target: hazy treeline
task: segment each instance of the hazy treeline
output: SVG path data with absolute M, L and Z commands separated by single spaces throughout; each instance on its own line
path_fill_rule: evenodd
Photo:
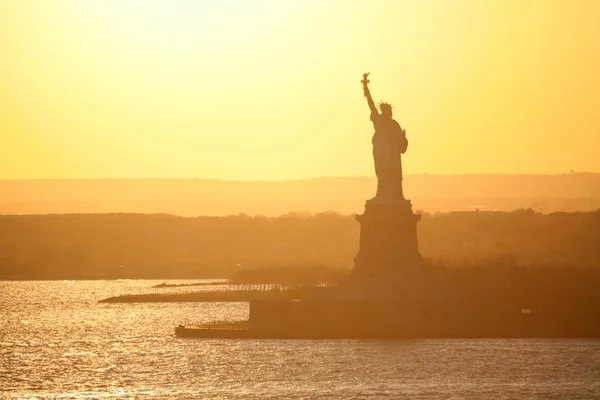
M 4 278 L 120 278 L 231 277 L 235 271 L 257 267 L 322 265 L 332 267 L 351 268 L 358 248 L 359 224 L 352 215 L 325 213 L 310 215 L 292 213 L 278 217 L 246 216 L 184 218 L 168 215 L 108 214 L 0 216 L 0 275 Z M 460 265 L 501 257 L 515 264 L 563 264 L 600 266 L 600 212 L 539 214 L 529 209 L 511 212 L 468 212 L 424 214 L 418 225 L 419 247 L 425 258 Z
M 507 302 L 536 310 L 536 315 L 542 313 L 551 319 L 563 314 L 580 315 L 595 315 L 598 322 L 600 317 L 600 265 L 579 265 L 548 263 L 534 263 L 526 265 L 519 265 L 514 257 L 499 256 L 478 261 L 448 262 L 428 262 L 425 267 L 431 275 L 437 278 L 456 293 L 471 299 L 479 304 L 489 306 L 501 306 Z
M 0 180 L 0 214 L 107 213 L 117 212 L 132 213 L 164 213 L 186 216 L 210 215 L 221 216 L 242 213 L 276 216 L 294 210 L 316 213 L 325 210 L 334 210 L 343 214 L 362 212 L 365 200 L 375 194 L 376 177 L 339 177 L 284 181 L 234 181 L 199 179 L 98 179 L 76 180 Z M 510 210 L 529 208 L 545 213 L 557 211 L 593 211 L 600 208 L 600 173 L 570 173 L 558 175 L 408 175 L 404 177 L 404 190 L 416 209 L 429 212 L 483 209 L 488 210 Z

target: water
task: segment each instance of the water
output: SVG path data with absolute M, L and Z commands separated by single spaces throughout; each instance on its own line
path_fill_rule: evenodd
M 152 292 L 151 286 L 162 281 L 112 281 L 0 282 L 0 398 L 190 398 L 223 399 L 234 398 L 255 399 L 388 398 L 427 399 L 600 399 L 600 340 L 545 340 L 529 339 L 497 340 L 284 340 L 223 340 L 179 339 L 174 336 L 174 327 L 180 323 L 247 319 L 248 306 L 244 303 L 99 304 L 97 300 L 118 294 Z

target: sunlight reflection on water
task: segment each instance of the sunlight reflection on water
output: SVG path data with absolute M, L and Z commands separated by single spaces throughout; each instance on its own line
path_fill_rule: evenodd
M 180 323 L 247 319 L 248 311 L 247 303 L 188 303 L 100 304 L 97 300 L 121 294 L 152 293 L 151 286 L 164 281 L 123 280 L 116 281 L 0 282 L 0 307 L 3 328 L 0 333 L 0 397 L 33 398 L 193 398 L 288 398 L 292 399 L 321 398 L 404 398 L 418 399 L 545 398 L 600 398 L 600 341 L 596 340 L 389 340 L 200 340 L 175 338 L 173 328 Z M 179 288 L 160 289 L 174 292 Z

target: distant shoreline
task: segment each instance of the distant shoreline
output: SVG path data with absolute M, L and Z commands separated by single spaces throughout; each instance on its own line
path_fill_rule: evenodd
M 258 300 L 291 300 L 302 296 L 303 291 L 299 290 L 275 291 L 276 290 L 266 291 L 259 291 L 248 291 L 230 292 L 220 291 L 216 292 L 169 294 L 145 294 L 123 295 L 106 298 L 98 302 L 101 303 L 134 303 L 181 302 L 246 302 Z
M 276 181 L 247 181 L 183 178 L 153 178 L 0 180 L 0 215 L 120 213 L 167 214 L 185 216 L 222 216 L 242 214 L 253 215 L 280 216 L 291 211 L 317 213 L 332 210 L 341 214 L 361 213 L 365 202 L 375 194 L 376 180 L 375 176 L 355 176 L 351 177 L 329 177 Z M 521 208 L 530 208 L 543 213 L 558 211 L 588 211 L 600 208 L 600 173 L 567 173 L 550 175 L 536 174 L 469 174 L 453 175 L 431 174 L 407 174 L 403 181 L 405 195 L 411 200 L 415 209 L 430 212 L 462 211 L 472 209 L 509 211 Z
M 88 278 L 84 277 L 72 278 L 67 277 L 63 278 L 58 277 L 46 278 L 37 278 L 17 277 L 13 278 L 9 277 L 0 277 L 0 282 L 12 282 L 51 281 L 112 281 L 133 280 L 156 281 L 183 281 L 181 280 L 190 281 L 222 279 L 229 279 L 227 278 L 204 277 L 196 278 L 191 278 L 187 277 L 183 278 L 175 278 L 167 277 L 169 278 L 159 277 L 155 278 L 149 277 L 139 277 L 107 278 L 103 277 L 95 278 Z

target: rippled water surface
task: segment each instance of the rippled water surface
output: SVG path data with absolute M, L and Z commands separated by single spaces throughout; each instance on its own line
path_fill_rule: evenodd
M 0 282 L 0 398 L 75 398 L 90 397 L 247 399 L 390 398 L 425 399 L 600 399 L 600 340 L 541 340 L 529 339 L 497 340 L 321 340 L 224 340 L 178 339 L 173 335 L 175 325 L 184 322 L 247 319 L 248 306 L 244 303 L 99 304 L 98 300 L 118 294 L 152 292 L 149 288 L 159 281 L 111 281 Z

